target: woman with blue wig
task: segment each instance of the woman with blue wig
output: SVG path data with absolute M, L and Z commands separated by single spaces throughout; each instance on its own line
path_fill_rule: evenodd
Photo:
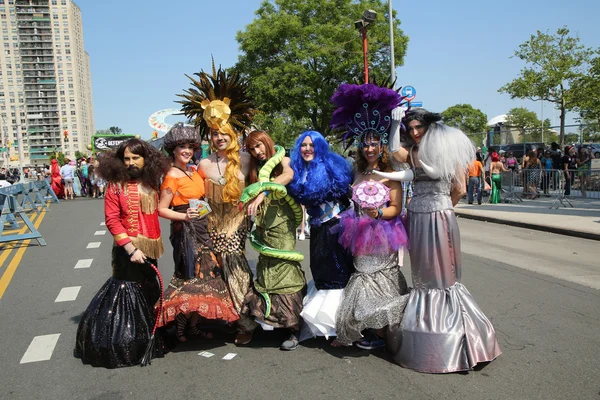
M 339 214 L 349 206 L 348 193 L 351 181 L 351 172 L 347 161 L 341 156 L 331 151 L 328 143 L 320 133 L 315 131 L 306 131 L 296 140 L 291 159 L 291 165 L 294 172 L 294 178 L 288 186 L 288 192 L 300 203 L 306 207 L 311 227 L 310 246 L 310 264 L 313 280 L 309 284 L 307 296 L 304 298 L 302 316 L 308 329 L 304 329 L 301 339 L 317 336 L 336 336 L 335 318 L 343 291 L 353 271 L 351 255 L 338 243 L 338 234 L 331 231 L 339 223 Z M 334 346 L 338 343 L 334 341 Z

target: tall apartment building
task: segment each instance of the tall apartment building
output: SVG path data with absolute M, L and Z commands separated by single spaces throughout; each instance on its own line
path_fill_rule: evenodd
M 49 164 L 49 156 L 57 151 L 74 158 L 76 150 L 87 154 L 94 128 L 90 66 L 89 57 L 84 47 L 81 11 L 72 0 L 0 0 L 0 21 L 3 47 L 0 56 L 0 106 L 1 124 L 0 166 L 18 167 L 20 161 L 23 167 Z

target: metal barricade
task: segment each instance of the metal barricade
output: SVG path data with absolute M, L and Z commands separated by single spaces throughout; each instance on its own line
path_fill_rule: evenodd
M 38 211 L 37 206 L 31 196 L 32 191 L 30 187 L 24 185 L 30 185 L 29 183 L 25 184 L 19 183 L 8 187 L 0 188 L 0 202 L 1 206 L 0 225 L 0 243 L 21 240 L 36 239 L 40 245 L 45 246 L 46 242 L 27 215 L 23 203 L 27 208 L 34 207 Z M 29 231 L 28 233 L 22 233 L 2 235 L 6 223 L 8 223 L 12 229 L 18 229 L 19 227 L 17 218 L 21 218 Z

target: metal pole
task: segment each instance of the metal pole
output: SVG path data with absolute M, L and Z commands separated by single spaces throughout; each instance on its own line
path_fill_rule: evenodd
M 367 40 L 367 33 L 366 26 L 363 26 L 362 31 L 363 46 L 364 70 L 364 75 L 365 83 L 367 84 L 369 83 L 368 62 L 368 58 L 367 54 L 368 50 L 367 45 L 368 47 Z
M 18 154 L 19 158 L 19 164 L 20 182 L 24 182 L 24 177 L 22 160 L 23 156 L 22 147 L 22 135 L 20 130 L 21 126 L 19 123 L 17 126 Z M 24 108 L 21 104 L 18 109 L 17 121 L 20 122 L 19 119 L 21 118 L 20 114 L 22 108 L 23 110 Z M 26 119 L 26 114 L 25 117 Z
M 388 0 L 389 10 L 389 14 L 390 36 L 390 52 L 391 80 L 393 87 L 391 88 L 395 88 L 395 84 L 396 76 L 395 70 L 394 49 L 394 38 L 393 19 L 393 15 L 392 0 Z
M 544 143 L 544 100 L 542 97 L 541 102 L 541 106 L 542 104 L 541 111 L 541 130 L 542 128 L 541 135 L 542 143 Z

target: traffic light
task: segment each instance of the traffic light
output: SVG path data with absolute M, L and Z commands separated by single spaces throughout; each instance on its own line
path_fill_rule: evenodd
M 68 130 L 64 130 L 63 133 L 65 141 L 66 140 L 68 140 Z

